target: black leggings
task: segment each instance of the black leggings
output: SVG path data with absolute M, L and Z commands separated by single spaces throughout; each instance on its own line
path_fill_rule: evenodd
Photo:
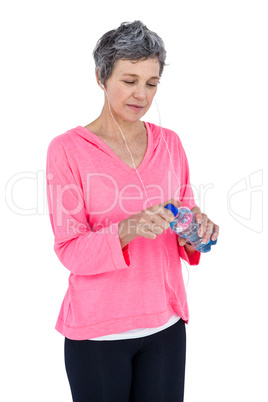
M 71 340 L 65 337 L 65 366 L 74 402 L 182 402 L 184 393 L 186 338 L 185 323 L 181 318 L 177 323 L 157 333 L 143 337 L 134 339 L 97 341 L 91 340 Z

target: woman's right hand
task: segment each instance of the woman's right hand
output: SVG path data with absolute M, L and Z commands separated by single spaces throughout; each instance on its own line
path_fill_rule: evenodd
M 169 228 L 171 223 L 174 219 L 173 213 L 164 207 L 170 203 L 179 208 L 182 204 L 179 200 L 171 199 L 163 203 L 158 204 L 148 208 L 121 221 L 119 225 L 119 235 L 121 243 L 122 249 L 132 240 L 137 236 L 144 237 L 150 239 L 155 239 L 157 235 L 161 235 L 163 231 Z

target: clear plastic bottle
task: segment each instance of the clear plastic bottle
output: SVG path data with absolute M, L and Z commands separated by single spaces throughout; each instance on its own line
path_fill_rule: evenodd
M 185 239 L 190 242 L 193 247 L 197 250 L 201 252 L 208 252 L 211 250 L 211 246 L 217 244 L 217 239 L 213 241 L 211 237 L 207 243 L 202 243 L 202 238 L 198 236 L 199 224 L 196 220 L 193 212 L 188 209 L 183 207 L 177 208 L 172 204 L 168 204 L 164 207 L 169 210 L 174 214 L 175 218 L 170 224 L 171 229 L 177 233 L 181 237 Z

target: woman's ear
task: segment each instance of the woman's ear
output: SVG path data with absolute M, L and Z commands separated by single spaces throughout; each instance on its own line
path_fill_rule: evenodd
M 104 89 L 104 84 L 101 83 L 99 77 L 99 67 L 97 67 L 96 70 L 96 79 L 99 86 L 103 89 Z

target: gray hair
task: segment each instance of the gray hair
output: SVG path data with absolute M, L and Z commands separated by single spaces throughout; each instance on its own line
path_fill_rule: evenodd
M 166 52 L 163 41 L 156 33 L 151 31 L 140 21 L 135 21 L 131 23 L 124 22 L 116 29 L 107 32 L 99 39 L 93 52 L 96 69 L 99 67 L 98 75 L 101 83 L 104 84 L 105 82 L 111 75 L 116 61 L 120 59 L 129 60 L 145 60 L 149 58 L 157 57 L 160 64 L 160 77 L 165 66 Z

